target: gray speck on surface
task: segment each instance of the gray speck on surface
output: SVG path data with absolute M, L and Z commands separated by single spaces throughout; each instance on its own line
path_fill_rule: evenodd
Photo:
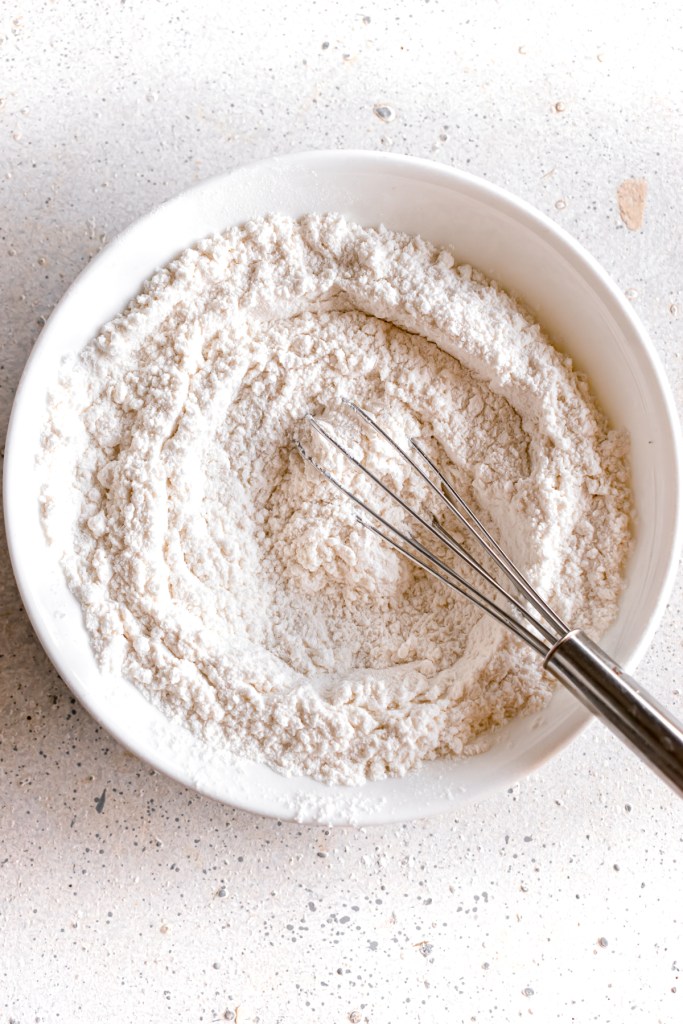
M 418 945 L 419 951 L 424 958 L 430 956 L 433 951 L 433 944 L 425 941 Z
M 606 948 L 608 945 L 608 940 L 604 937 L 600 937 L 598 940 L 598 945 L 603 948 Z
M 396 114 L 393 108 L 387 105 L 375 105 L 373 108 L 373 112 L 377 118 L 386 123 L 389 123 L 395 120 Z
M 103 812 L 105 803 L 106 795 L 106 786 L 99 798 L 96 798 L 95 803 L 96 810 L 99 815 Z
M 530 997 L 534 995 L 534 991 L 531 987 L 527 987 L 523 990 L 522 994 L 527 997 Z

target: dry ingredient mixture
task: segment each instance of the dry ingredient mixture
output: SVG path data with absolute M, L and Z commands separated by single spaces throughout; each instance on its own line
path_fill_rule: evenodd
M 473 607 L 379 542 L 356 522 L 354 510 L 292 447 L 307 412 L 319 416 L 365 453 L 386 480 L 408 500 L 419 500 L 413 478 L 374 439 L 354 435 L 339 398 L 355 398 L 401 442 L 420 436 L 532 581 L 567 620 L 599 636 L 615 614 L 631 532 L 626 438 L 609 429 L 582 378 L 513 299 L 481 274 L 418 238 L 350 223 L 337 214 L 302 218 L 266 217 L 201 241 L 152 277 L 139 296 L 67 365 L 53 394 L 43 442 L 42 518 L 82 610 L 93 649 L 103 667 L 134 682 L 151 700 L 207 739 L 288 773 L 347 785 L 406 772 L 431 759 L 480 751 L 491 729 L 542 706 L 552 687 L 535 656 Z M 333 467 L 355 491 L 366 485 L 333 459 Z

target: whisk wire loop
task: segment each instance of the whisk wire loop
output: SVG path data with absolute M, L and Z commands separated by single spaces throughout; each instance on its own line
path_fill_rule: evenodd
M 414 549 L 460 584 L 456 589 L 519 635 L 541 653 L 546 653 L 560 637 L 542 621 L 536 618 L 511 594 L 446 530 L 434 515 L 430 522 L 393 491 L 369 468 L 334 437 L 318 419 L 308 415 L 308 421 L 312 428 L 356 467 L 423 528 L 452 551 L 492 588 L 496 594 L 507 602 L 516 614 L 510 615 L 474 587 L 413 537 L 409 537 L 345 487 L 330 473 L 313 460 L 298 441 L 297 446 L 302 455 L 311 463 L 338 489 L 388 530 Z M 486 549 L 495 563 L 519 589 L 525 598 L 530 600 L 525 590 L 467 520 L 461 512 L 400 445 L 364 410 L 355 403 L 345 399 L 344 404 L 361 417 L 365 423 L 378 433 L 398 455 L 414 469 L 434 493 Z M 374 532 L 407 557 L 411 557 L 409 552 L 375 528 Z M 485 529 L 463 500 L 463 505 L 484 533 Z M 545 643 L 539 646 L 536 636 L 527 627 L 539 632 Z M 544 604 L 524 581 L 534 598 L 533 604 Z M 422 457 L 426 458 L 420 447 L 413 445 Z M 553 613 L 548 609 L 548 620 L 552 622 Z M 522 617 L 527 626 L 521 624 L 516 616 Z M 417 564 L 426 567 L 420 560 Z M 362 525 L 368 526 L 361 518 Z
M 305 450 L 299 441 L 294 443 L 302 456 L 336 488 L 387 530 L 387 534 L 358 515 L 357 521 L 364 527 L 386 542 L 412 562 L 449 587 L 464 596 L 532 646 L 538 653 L 545 654 L 550 648 L 521 623 L 496 605 L 490 598 L 480 592 L 463 577 L 440 559 L 412 535 L 405 533 L 356 495 L 350 491 L 332 474 L 314 460 Z M 415 517 L 424 527 L 431 528 L 416 512 Z M 418 558 L 408 547 L 420 553 L 427 561 Z M 316 428 L 326 437 L 330 437 L 318 424 Z M 391 534 L 399 538 L 407 547 L 403 547 Z
M 438 487 L 435 483 L 398 443 L 363 409 L 353 401 L 345 398 L 341 401 L 383 438 L 394 451 L 415 470 L 429 487 L 447 506 L 451 512 L 486 551 L 500 569 L 551 626 L 562 636 L 568 632 L 568 628 L 547 604 L 543 602 L 524 576 L 490 534 L 468 504 L 455 489 L 414 437 L 410 439 L 410 445 L 429 466 L 442 485 Z M 464 549 L 460 548 L 457 552 L 472 565 Z M 444 492 L 444 487 L 454 496 L 457 506 Z M 559 638 L 553 633 L 547 633 L 548 638 Z M 474 566 L 476 571 L 480 571 L 482 567 Z

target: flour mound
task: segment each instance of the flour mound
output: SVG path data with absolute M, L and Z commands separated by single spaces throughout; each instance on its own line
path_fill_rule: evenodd
M 630 497 L 625 437 L 608 429 L 583 379 L 514 300 L 484 276 L 421 240 L 381 228 L 367 229 L 329 214 L 303 218 L 267 217 L 197 243 L 152 277 L 139 296 L 66 366 L 51 399 L 42 452 L 42 515 L 47 534 L 58 547 L 68 584 L 79 601 L 94 652 L 103 667 L 132 681 L 154 702 L 208 740 L 286 772 L 346 785 L 406 772 L 433 758 L 460 756 L 480 749 L 492 729 L 544 705 L 552 687 L 537 657 L 471 605 L 376 539 L 356 521 L 353 507 L 301 458 L 291 443 L 310 413 L 341 431 L 350 429 L 342 397 L 358 400 L 401 444 L 420 436 L 507 550 L 567 621 L 600 636 L 615 614 L 628 550 Z M 349 438 L 406 500 L 420 501 L 414 478 L 376 439 L 360 433 Z M 336 466 L 352 491 L 367 486 L 351 468 Z

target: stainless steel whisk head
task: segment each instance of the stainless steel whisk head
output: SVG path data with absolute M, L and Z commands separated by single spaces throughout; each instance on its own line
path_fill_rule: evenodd
M 311 427 L 350 462 L 359 469 L 418 524 L 466 564 L 507 604 L 502 607 L 478 589 L 411 534 L 400 529 L 347 488 L 308 454 L 300 441 L 295 442 L 301 454 L 331 483 L 370 517 L 372 522 L 358 515 L 358 522 L 424 570 L 477 605 L 544 656 L 570 630 L 538 594 L 493 538 L 467 503 L 439 469 L 415 437 L 410 440 L 410 448 L 419 458 L 422 465 L 396 442 L 368 413 L 352 401 L 342 399 L 343 403 L 373 431 L 382 438 L 393 451 L 415 471 L 446 508 L 479 544 L 527 605 L 506 590 L 446 529 L 434 514 L 428 520 L 396 494 L 374 473 L 342 445 L 317 418 L 309 416 L 308 421 Z M 426 470 L 426 466 L 433 472 L 432 478 Z
M 474 585 L 413 534 L 397 526 L 347 487 L 309 454 L 299 439 L 293 442 L 304 459 L 370 518 L 356 517 L 363 526 L 450 589 L 466 597 L 541 655 L 545 667 L 659 773 L 679 794 L 683 796 L 683 726 L 582 631 L 571 629 L 543 600 L 416 439 L 412 438 L 407 452 L 370 415 L 354 402 L 343 398 L 343 404 L 415 471 L 449 514 L 453 516 L 507 580 L 504 587 L 443 525 L 436 515 L 425 516 L 388 487 L 378 475 L 352 454 L 315 416 L 306 417 L 311 428 L 360 471 L 412 519 L 416 525 L 468 566 L 494 597 Z

